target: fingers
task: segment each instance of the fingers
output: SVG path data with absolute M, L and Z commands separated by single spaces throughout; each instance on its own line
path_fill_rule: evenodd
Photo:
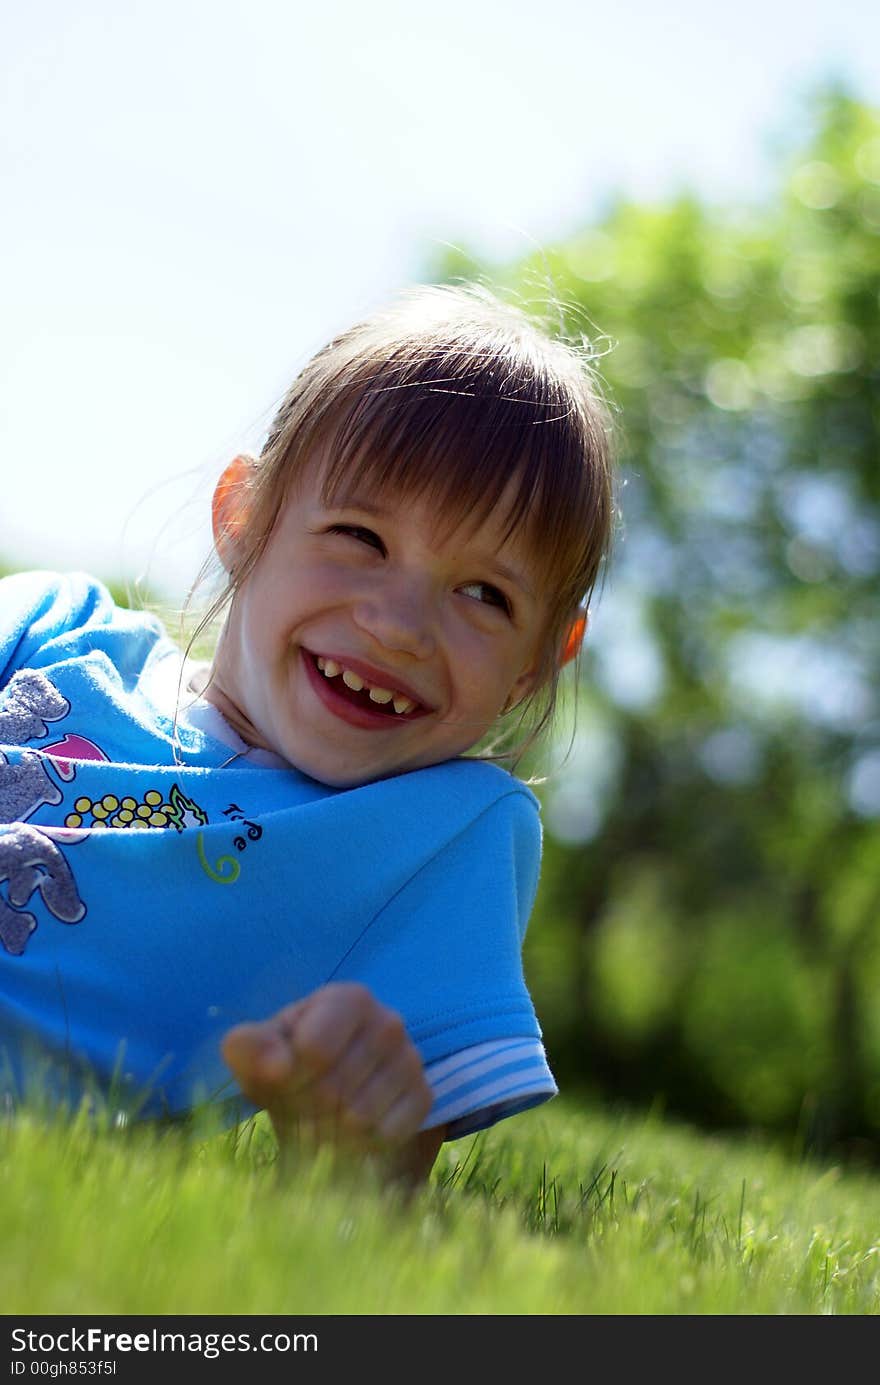
M 417 1131 L 431 1107 L 432 1097 L 418 1052 L 407 1035 L 401 1016 L 381 1004 L 363 987 L 340 987 L 337 994 L 327 997 L 327 1003 L 314 1007 L 300 1017 L 295 1036 L 296 1051 L 315 1071 L 314 1099 L 322 1116 L 334 1118 L 350 1133 L 390 1141 L 405 1139 Z M 338 1002 L 347 1008 L 344 1031 L 336 1027 Z M 332 1047 L 333 1060 L 327 1060 Z
M 222 1056 L 236 1077 L 245 1095 L 259 1105 L 266 1105 L 269 1097 L 282 1087 L 291 1090 L 303 1084 L 304 1078 L 297 1073 L 294 1061 L 293 1042 L 296 1020 L 304 1002 L 297 1002 L 287 1007 L 267 1021 L 241 1024 L 228 1031 L 221 1041 Z
M 397 1142 L 410 1138 L 420 1127 L 433 1103 L 418 1052 L 407 1035 L 401 1016 L 376 1000 L 368 989 L 355 983 L 336 983 L 324 987 L 260 1024 L 239 1025 L 224 1037 L 222 1052 L 246 1096 L 269 1111 L 276 1125 L 306 1120 L 316 1132 L 343 1132 L 359 1141 Z
M 373 1134 L 383 1140 L 392 1143 L 409 1139 L 419 1128 L 431 1109 L 432 1095 L 424 1076 L 417 1053 L 402 1051 L 389 1063 L 377 1066 L 367 1080 L 348 1101 L 343 1108 L 343 1118 L 347 1126 L 357 1132 Z
M 359 1036 L 369 1037 L 381 1024 L 380 1013 L 393 1014 L 379 1004 L 368 989 L 358 984 L 335 983 L 325 986 L 302 1001 L 293 1026 L 293 1041 L 298 1061 L 316 1077 L 332 1072 L 351 1054 L 357 1054 Z

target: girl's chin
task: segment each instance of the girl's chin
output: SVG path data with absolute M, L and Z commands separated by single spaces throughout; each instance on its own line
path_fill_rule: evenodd
M 438 763 L 453 756 L 413 756 L 398 760 L 391 756 L 359 756 L 353 752 L 342 753 L 338 747 L 328 746 L 325 753 L 315 753 L 315 746 L 283 749 L 276 751 L 301 773 L 318 782 L 337 789 L 352 789 Z

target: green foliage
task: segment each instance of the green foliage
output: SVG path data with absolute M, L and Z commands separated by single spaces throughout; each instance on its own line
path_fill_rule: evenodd
M 571 338 L 589 335 L 621 424 L 621 516 L 615 553 L 581 665 L 578 731 L 570 763 L 542 789 L 548 826 L 545 872 L 527 958 L 548 1045 L 562 1076 L 637 1098 L 660 1094 L 677 1109 L 708 1120 L 804 1129 L 818 1143 L 857 1138 L 880 1151 L 880 1026 L 876 1017 L 880 883 L 880 643 L 876 631 L 880 536 L 880 116 L 835 88 L 814 94 L 802 124 L 808 138 L 781 163 L 777 194 L 763 207 L 723 209 L 687 195 L 655 208 L 618 200 L 600 221 L 522 261 L 487 271 L 461 254 L 444 262 L 441 275 L 484 276 Z

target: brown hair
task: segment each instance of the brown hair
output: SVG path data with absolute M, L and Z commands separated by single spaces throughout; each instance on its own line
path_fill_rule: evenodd
M 284 397 L 251 473 L 247 523 L 234 575 L 205 620 L 216 615 L 259 558 L 288 491 L 320 445 L 332 459 L 325 476 L 324 499 L 330 504 L 353 473 L 378 495 L 387 486 L 407 498 L 425 497 L 453 530 L 463 521 L 476 529 L 496 507 L 511 480 L 516 494 L 507 516 L 505 539 L 521 528 L 550 607 L 537 688 L 520 704 L 522 716 L 539 704 L 540 712 L 526 739 L 498 753 L 494 742 L 482 758 L 517 761 L 551 718 L 555 707 L 560 659 L 571 622 L 591 594 L 610 544 L 613 518 L 612 420 L 597 385 L 588 347 L 550 337 L 517 308 L 503 302 L 481 286 L 418 286 L 332 340 L 309 360 Z

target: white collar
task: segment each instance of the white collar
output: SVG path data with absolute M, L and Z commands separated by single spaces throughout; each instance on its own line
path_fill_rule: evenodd
M 176 724 L 195 730 L 236 752 L 225 764 L 246 756 L 249 765 L 289 769 L 290 764 L 274 752 L 251 746 L 241 738 L 217 707 L 192 689 L 193 681 L 208 670 L 208 665 L 187 659 L 174 647 L 149 661 L 139 682 L 139 688 L 159 713 L 174 721 L 176 711 Z

